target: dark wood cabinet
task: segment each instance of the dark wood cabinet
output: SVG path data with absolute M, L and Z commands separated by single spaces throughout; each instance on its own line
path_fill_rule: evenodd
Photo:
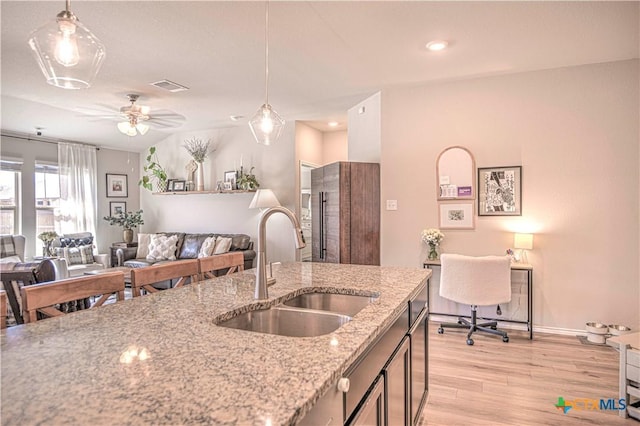
M 376 265 L 380 265 L 380 169 L 378 163 L 337 162 L 311 170 L 312 245 L 312 261 L 319 262 Z

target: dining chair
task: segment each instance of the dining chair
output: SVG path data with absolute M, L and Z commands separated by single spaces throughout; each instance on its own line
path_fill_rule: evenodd
M 38 312 L 41 318 L 61 316 L 66 314 L 57 305 L 82 299 L 86 299 L 93 296 L 101 296 L 88 307 L 94 308 L 102 305 L 115 293 L 117 301 L 123 301 L 125 288 L 123 272 L 114 272 L 95 276 L 83 276 L 21 287 L 21 292 L 23 304 L 23 316 L 26 323 L 38 321 Z
M 219 255 L 204 257 L 198 259 L 200 280 L 211 278 L 215 278 L 220 271 L 227 269 L 225 275 L 228 275 L 238 271 L 244 271 L 244 255 L 240 252 L 235 252 L 231 253 L 227 253 Z
M 6 328 L 7 322 L 7 298 L 6 293 L 4 290 L 0 290 L 0 329 L 2 329 Z
M 438 329 L 438 334 L 444 334 L 444 328 L 458 328 L 469 329 L 466 342 L 469 346 L 474 344 L 472 333 L 479 331 L 501 336 L 504 343 L 509 341 L 508 333 L 497 329 L 497 321 L 492 321 L 481 323 L 477 323 L 477 307 L 493 305 L 509 302 L 511 298 L 511 276 L 510 259 L 506 256 L 487 256 L 477 257 L 454 254 L 441 254 L 440 296 L 458 303 L 471 305 L 471 320 L 459 316 L 457 323 L 442 323 Z
M 131 271 L 131 284 L 133 297 L 137 297 L 142 295 L 142 290 L 148 293 L 153 293 L 161 291 L 153 285 L 163 281 L 178 279 L 177 283 L 172 288 L 178 288 L 184 286 L 189 278 L 191 283 L 197 282 L 199 279 L 198 259 L 191 259 L 189 260 L 174 261 L 141 268 L 133 268 Z

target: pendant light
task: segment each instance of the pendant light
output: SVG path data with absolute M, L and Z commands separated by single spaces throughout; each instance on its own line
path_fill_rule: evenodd
M 104 60 L 106 52 L 104 46 L 94 34 L 84 26 L 70 10 L 70 0 L 66 0 L 66 9 L 60 12 L 55 19 L 32 32 L 28 41 L 30 47 L 48 83 L 54 86 L 66 89 L 81 89 L 90 87 Z
M 255 115 L 249 122 L 252 133 L 258 144 L 270 145 L 278 139 L 284 127 L 285 122 L 272 107 L 268 101 L 268 79 L 269 75 L 268 60 L 269 55 L 268 44 L 268 28 L 269 4 L 267 0 L 266 4 L 265 23 L 265 103 L 260 107 Z

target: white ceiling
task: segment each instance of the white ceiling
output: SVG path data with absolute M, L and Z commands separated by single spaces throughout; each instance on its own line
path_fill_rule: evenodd
M 1 1 L 1 129 L 32 134 L 40 126 L 44 136 L 78 141 L 138 152 L 173 133 L 244 125 L 264 101 L 264 2 L 160 1 L 71 1 L 71 11 L 106 44 L 107 58 L 92 88 L 73 92 L 47 85 L 28 47 L 28 34 L 64 9 L 64 1 Z M 270 102 L 290 126 L 296 119 L 321 124 L 332 119 L 345 123 L 347 109 L 381 88 L 628 59 L 639 58 L 639 2 L 424 2 L 410 1 L 366 2 L 270 2 Z M 141 94 L 139 104 L 151 106 L 152 111 L 170 111 L 186 117 L 181 127 L 149 131 L 148 135 L 131 138 L 118 133 L 114 121 L 87 116 L 86 110 L 105 111 L 127 105 L 126 93 Z M 191 88 L 187 92 L 169 93 L 148 84 L 165 78 Z M 439 53 L 428 53 L 423 46 L 432 39 L 448 39 L 451 48 Z M 233 123 L 229 115 L 242 115 L 245 119 Z

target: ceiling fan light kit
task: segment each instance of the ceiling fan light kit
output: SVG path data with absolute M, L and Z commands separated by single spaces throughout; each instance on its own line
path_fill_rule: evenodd
M 266 2 L 265 23 L 265 102 L 258 110 L 249 123 L 250 128 L 257 143 L 266 145 L 270 145 L 278 139 L 284 126 L 285 122 L 268 102 L 268 78 L 269 74 L 268 61 L 269 54 L 268 45 L 268 27 L 269 5 L 268 1 Z
M 131 103 L 130 106 L 121 107 L 120 112 L 127 120 L 118 123 L 117 127 L 120 132 L 128 136 L 136 136 L 137 134 L 144 135 L 148 132 L 150 126 L 139 121 L 149 120 L 150 107 L 137 105 L 135 103 L 139 97 L 139 95 L 133 94 L 126 95 Z
M 70 0 L 66 0 L 66 9 L 57 15 L 55 21 L 49 22 L 31 33 L 28 43 L 40 68 L 44 75 L 48 84 L 65 89 L 82 89 L 90 87 L 100 69 L 106 54 L 105 47 L 95 35 L 81 23 L 70 10 Z

